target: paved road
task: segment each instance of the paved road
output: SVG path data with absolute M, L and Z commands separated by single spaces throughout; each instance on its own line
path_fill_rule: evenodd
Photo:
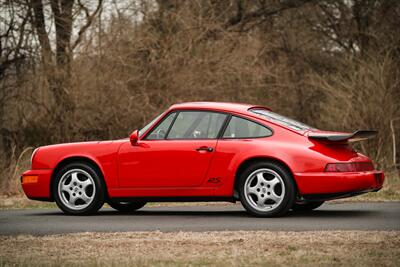
M 58 210 L 45 209 L 27 210 L 14 210 L 0 211 L 0 235 L 29 234 L 36 235 L 81 232 L 151 231 L 155 230 L 166 231 L 198 231 L 231 230 L 270 230 L 274 231 L 335 230 L 400 230 L 400 202 L 389 202 L 387 203 L 356 203 L 326 204 L 315 211 L 307 213 L 300 213 L 290 212 L 286 217 L 278 218 L 255 218 L 247 215 L 240 205 L 216 206 L 166 207 L 148 207 L 134 213 L 120 213 L 110 209 L 103 209 L 95 216 L 65 216 Z

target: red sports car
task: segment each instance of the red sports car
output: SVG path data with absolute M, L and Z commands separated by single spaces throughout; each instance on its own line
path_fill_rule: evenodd
M 328 200 L 352 196 L 381 189 L 384 181 L 384 173 L 376 170 L 369 158 L 353 150 L 350 143 L 372 137 L 377 133 L 373 131 L 358 131 L 354 133 L 344 133 L 321 131 L 289 118 L 274 113 L 266 107 L 243 104 L 200 102 L 175 104 L 140 130 L 133 131 L 129 139 L 62 144 L 39 147 L 33 152 L 31 169 L 23 173 L 21 179 L 23 189 L 28 198 L 56 202 L 59 208 L 68 214 L 87 214 L 97 212 L 105 202 L 119 211 L 132 211 L 142 208 L 147 202 L 160 201 L 240 201 L 246 210 L 255 216 L 266 217 L 283 215 L 289 210 L 313 210 Z

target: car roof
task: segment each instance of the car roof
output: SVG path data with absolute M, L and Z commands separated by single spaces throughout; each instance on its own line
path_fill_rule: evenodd
M 218 102 L 184 102 L 186 103 L 181 103 L 172 105 L 169 110 L 178 109 L 198 109 L 213 110 L 224 111 L 240 113 L 248 113 L 248 110 L 252 108 L 261 108 L 265 109 L 270 110 L 269 108 L 262 106 L 248 104 L 240 103 Z

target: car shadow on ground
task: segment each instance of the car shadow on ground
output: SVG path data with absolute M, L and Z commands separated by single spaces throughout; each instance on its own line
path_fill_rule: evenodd
M 122 215 L 145 216 L 196 216 L 219 217 L 242 217 L 257 218 L 244 211 L 192 211 L 188 210 L 182 211 L 151 211 L 147 210 L 132 212 L 121 212 L 109 210 L 101 211 L 96 215 L 108 215 L 115 216 Z M 313 211 L 305 212 L 290 211 L 282 217 L 314 217 L 319 218 L 323 217 L 327 218 L 332 217 L 367 217 L 372 215 L 376 213 L 376 211 L 346 210 L 317 210 Z
M 216 211 L 190 210 L 173 210 L 172 208 L 167 210 L 143 210 L 131 212 L 122 212 L 109 209 L 105 209 L 101 210 L 95 214 L 87 216 L 90 217 L 97 217 L 114 216 L 127 217 L 125 216 L 134 217 L 147 217 L 151 216 L 158 217 L 180 217 L 226 217 L 249 218 L 258 219 L 243 210 L 220 210 Z M 336 218 L 340 217 L 345 218 L 356 218 L 368 217 L 376 215 L 379 211 L 357 210 L 331 210 L 333 209 L 326 210 L 320 209 L 322 210 L 307 211 L 309 212 L 290 211 L 284 216 L 278 218 L 307 218 L 311 217 L 318 218 Z M 30 216 L 70 216 L 64 214 L 60 211 L 56 211 L 54 212 L 49 212 L 31 213 Z

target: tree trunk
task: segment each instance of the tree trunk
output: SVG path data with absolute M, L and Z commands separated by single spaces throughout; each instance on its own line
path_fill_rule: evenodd
M 72 19 L 72 11 L 74 0 L 50 0 L 51 8 L 54 18 L 56 33 L 56 49 L 55 60 L 50 44 L 48 34 L 46 30 L 44 8 L 42 0 L 31 0 L 31 6 L 34 12 L 34 17 L 33 24 L 36 30 L 41 48 L 42 60 L 44 70 L 50 89 L 53 94 L 55 102 L 53 117 L 53 121 L 62 121 L 63 128 L 69 128 L 68 123 L 73 120 L 67 118 L 73 115 L 75 107 L 70 94 L 71 80 L 71 56 L 72 58 L 71 47 Z M 67 129 L 60 129 L 61 138 Z
M 55 114 L 55 118 L 58 120 L 66 119 L 65 117 L 71 116 L 75 109 L 74 103 L 70 95 L 71 85 L 71 61 L 72 56 L 71 49 L 72 17 L 72 9 L 74 4 L 74 0 L 51 0 L 51 8 L 54 15 L 56 34 L 56 71 L 51 79 L 52 79 L 51 85 L 55 99 L 57 104 L 57 108 Z

